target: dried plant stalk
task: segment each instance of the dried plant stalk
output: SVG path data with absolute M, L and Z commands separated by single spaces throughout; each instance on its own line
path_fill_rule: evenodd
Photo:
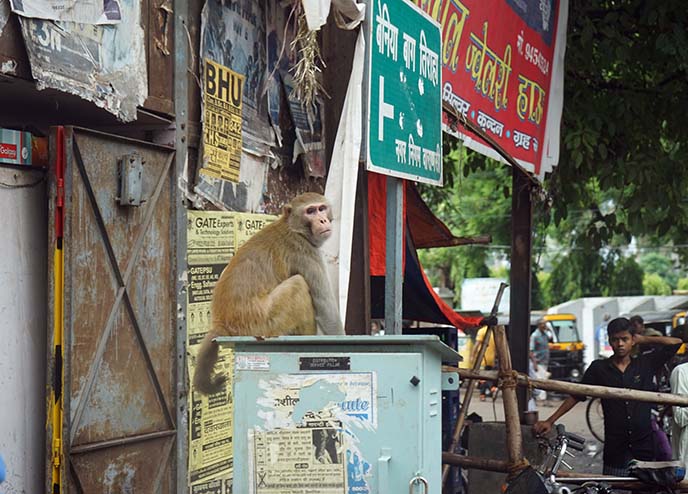
M 296 52 L 295 63 L 290 70 L 293 76 L 295 95 L 307 112 L 311 113 L 314 109 L 317 97 L 322 94 L 328 96 L 320 80 L 322 68 L 326 67 L 321 55 L 317 37 L 317 31 L 309 31 L 304 11 L 300 0 L 296 0 L 294 6 L 297 26 L 295 35 L 290 47 L 292 52 Z

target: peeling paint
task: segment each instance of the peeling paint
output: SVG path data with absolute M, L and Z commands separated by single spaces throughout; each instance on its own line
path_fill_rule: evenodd
M 17 64 L 16 61 L 12 60 L 8 60 L 0 64 L 0 73 L 12 75 L 16 75 Z

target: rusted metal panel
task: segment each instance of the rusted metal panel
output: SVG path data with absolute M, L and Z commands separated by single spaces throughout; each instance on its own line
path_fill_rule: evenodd
M 176 348 L 175 319 L 176 297 L 173 281 L 176 271 L 176 246 L 173 240 L 177 225 L 174 201 L 173 151 L 169 148 L 80 129 L 68 129 L 66 133 L 67 164 L 65 186 L 65 338 L 65 402 L 63 459 L 67 464 L 66 492 L 170 492 L 175 484 L 176 466 Z M 144 159 L 143 192 L 145 202 L 139 207 L 122 207 L 117 204 L 117 157 L 138 152 Z
M 142 6 L 142 16 L 147 46 L 148 80 L 148 97 L 143 106 L 148 109 L 169 114 L 174 114 L 173 92 L 174 56 L 174 8 L 172 0 L 144 0 Z

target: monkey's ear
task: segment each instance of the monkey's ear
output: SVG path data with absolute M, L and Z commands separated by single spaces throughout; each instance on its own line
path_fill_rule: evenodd
M 288 218 L 290 215 L 292 211 L 292 206 L 289 204 L 285 204 L 282 209 L 282 213 L 285 218 Z

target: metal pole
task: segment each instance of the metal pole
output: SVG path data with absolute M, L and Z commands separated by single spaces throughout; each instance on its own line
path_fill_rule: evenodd
M 532 215 L 531 192 L 531 184 L 527 176 L 518 169 L 512 168 L 512 234 L 510 280 L 511 289 L 509 327 L 509 346 L 514 370 L 528 374 L 530 320 L 531 264 Z M 527 409 L 527 390 L 520 387 L 517 391 L 518 408 L 521 413 Z
M 176 409 L 176 492 L 180 494 L 189 492 L 188 481 L 188 395 L 186 361 L 186 279 L 182 279 L 181 273 L 186 273 L 186 227 L 186 209 L 182 191 L 175 185 L 184 172 L 188 153 L 188 108 L 189 91 L 188 87 L 189 69 L 189 45 L 187 20 L 189 12 L 188 0 L 174 0 L 174 72 L 175 136 L 175 157 L 174 170 L 175 178 L 173 192 L 176 226 L 175 230 L 176 262 L 175 274 L 177 299 L 175 304 L 178 308 L 174 325 L 176 336 Z
M 388 176 L 386 190 L 386 261 L 385 284 L 385 335 L 402 335 L 402 281 L 403 277 L 402 268 L 403 223 L 402 219 L 403 209 L 403 180 Z

